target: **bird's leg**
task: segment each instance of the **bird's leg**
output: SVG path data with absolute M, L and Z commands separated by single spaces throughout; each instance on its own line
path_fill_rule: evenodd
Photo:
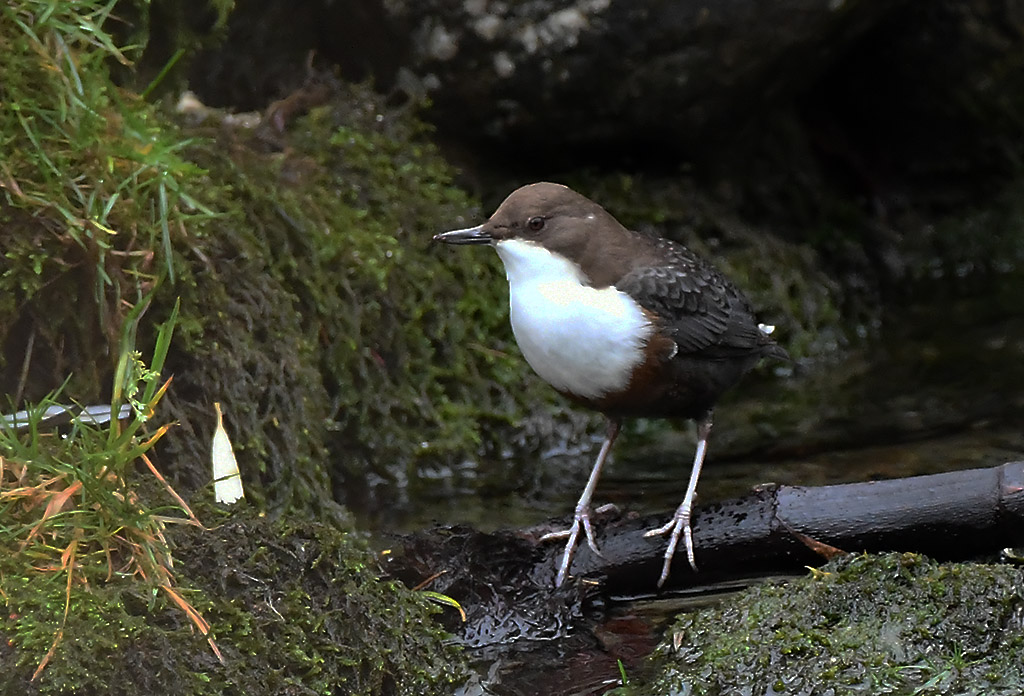
M 698 439 L 695 456 L 688 486 L 684 499 L 675 512 L 673 517 L 666 525 L 646 532 L 647 537 L 670 533 L 669 543 L 664 555 L 664 562 L 662 572 L 658 581 L 658 587 L 661 587 L 668 578 L 673 558 L 680 536 L 684 537 L 689 562 L 694 571 L 698 570 L 695 561 L 690 520 L 696 489 L 707 447 L 707 441 L 712 425 L 712 418 L 710 413 L 697 424 Z
M 589 547 L 595 554 L 600 555 L 593 533 L 590 520 L 590 502 L 597 485 L 602 467 L 619 432 L 621 424 L 620 420 L 609 417 L 607 421 L 606 438 L 600 450 L 587 483 L 575 508 L 573 525 L 569 529 L 542 535 L 541 541 L 564 538 L 568 538 L 555 582 L 556 587 L 560 586 L 567 576 L 573 557 L 581 526 L 585 533 Z

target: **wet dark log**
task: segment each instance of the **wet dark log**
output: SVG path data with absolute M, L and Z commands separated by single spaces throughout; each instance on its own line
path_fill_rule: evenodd
M 684 552 L 677 553 L 672 572 L 663 592 L 730 583 L 774 574 L 800 572 L 804 566 L 823 564 L 831 551 L 910 551 L 949 561 L 974 559 L 994 555 L 1003 547 L 1024 544 L 1024 460 L 995 467 L 908 478 L 812 488 L 781 486 L 762 487 L 749 495 L 696 510 L 693 525 L 699 573 L 689 567 Z M 452 630 L 462 629 L 470 644 L 481 645 L 521 638 L 551 638 L 561 636 L 586 612 L 587 604 L 614 596 L 655 594 L 665 543 L 663 538 L 644 538 L 643 531 L 663 523 L 671 513 L 656 517 L 614 514 L 594 521 L 603 558 L 581 545 L 572 567 L 573 578 L 560 589 L 551 588 L 562 544 L 538 544 L 541 534 L 564 526 L 565 520 L 552 521 L 542 528 L 484 534 L 468 528 L 441 528 L 404 537 L 388 557 L 391 572 L 409 585 L 420 585 L 455 598 L 468 612 L 465 626 L 452 618 Z
M 785 486 L 764 487 L 748 496 L 699 509 L 693 524 L 699 573 L 694 573 L 683 556 L 677 555 L 666 589 L 687 587 L 779 572 L 790 572 L 823 562 L 830 548 L 850 552 L 912 551 L 943 560 L 966 560 L 992 554 L 1007 546 L 1024 543 L 1024 462 L 1011 462 L 998 467 L 889 480 L 809 488 Z M 578 559 L 574 572 L 601 575 L 609 592 L 652 592 L 661 562 L 662 540 L 630 537 L 625 524 L 605 529 L 604 560 L 589 554 Z M 641 529 L 651 522 L 647 520 L 635 525 Z

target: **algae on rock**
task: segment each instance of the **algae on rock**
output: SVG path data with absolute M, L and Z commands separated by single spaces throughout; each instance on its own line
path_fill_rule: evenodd
M 714 608 L 683 615 L 669 631 L 655 659 L 664 669 L 643 693 L 732 694 L 736 693 L 849 694 L 913 693 L 918 694 L 1018 694 L 1024 687 L 1024 671 L 1019 658 L 1024 645 L 1024 593 L 1024 569 L 1008 566 L 972 564 L 941 564 L 913 554 L 889 554 L 880 556 L 852 555 L 829 563 L 806 577 L 747 590 Z

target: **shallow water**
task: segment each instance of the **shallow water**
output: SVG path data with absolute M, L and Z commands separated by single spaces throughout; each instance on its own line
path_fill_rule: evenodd
M 962 469 L 995 466 L 1024 458 L 1024 427 L 1002 421 L 979 424 L 947 434 L 929 434 L 919 439 L 829 450 L 823 449 L 801 457 L 759 458 L 755 455 L 715 456 L 713 439 L 708 462 L 701 475 L 698 491 L 698 506 L 742 495 L 767 482 L 798 486 L 815 486 L 932 474 Z M 461 487 L 438 482 L 433 495 L 420 497 L 403 509 L 395 509 L 385 518 L 380 515 L 361 515 L 363 526 L 390 532 L 409 532 L 436 524 L 467 524 L 483 531 L 533 526 L 548 518 L 569 515 L 583 487 L 600 444 L 599 437 L 581 445 L 578 453 L 549 455 L 530 464 L 536 478 L 521 487 L 504 491 L 474 488 L 471 484 L 479 478 L 475 473 L 465 476 Z M 616 444 L 615 452 L 601 478 L 595 498 L 595 504 L 613 503 L 623 509 L 642 513 L 671 512 L 682 499 L 690 470 L 694 441 L 691 433 L 666 433 L 662 448 L 648 444 L 640 448 L 630 448 L 627 434 Z M 502 461 L 491 466 L 528 468 L 514 462 Z
M 845 352 L 805 358 L 795 372 L 788 366 L 765 366 L 745 379 L 717 408 L 706 467 L 700 480 L 698 505 L 737 496 L 764 482 L 810 486 L 906 476 L 993 465 L 1024 457 L 1024 302 L 1024 274 L 997 278 L 985 292 L 961 297 L 945 285 L 919 286 L 899 301 L 876 336 Z M 486 531 L 501 527 L 521 527 L 570 513 L 582 489 L 604 432 L 600 417 L 594 416 L 587 434 L 574 441 L 555 444 L 549 452 L 528 452 L 512 458 L 464 462 L 456 467 L 421 467 L 414 478 L 374 497 L 390 501 L 374 510 L 355 511 L 367 529 L 386 531 L 409 531 L 437 524 L 468 524 Z M 637 421 L 625 424 L 594 499 L 643 512 L 669 511 L 679 503 L 686 485 L 694 448 L 693 424 Z

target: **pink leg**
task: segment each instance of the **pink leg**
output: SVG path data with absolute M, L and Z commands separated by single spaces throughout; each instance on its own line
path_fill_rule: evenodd
M 547 534 L 541 537 L 541 541 L 564 538 L 568 538 L 555 583 L 556 587 L 560 586 L 567 576 L 574 554 L 581 526 L 585 533 L 589 547 L 597 554 L 600 555 L 593 533 L 589 516 L 591 499 L 596 488 L 602 468 L 610 450 L 619 432 L 621 424 L 619 420 L 608 418 L 606 438 L 598 455 L 585 488 L 576 505 L 573 524 L 569 529 Z
M 662 586 L 669 576 L 672 561 L 681 534 L 684 538 L 689 563 L 695 572 L 697 568 L 695 558 L 690 520 L 696 489 L 707 447 L 707 441 L 712 425 L 711 414 L 697 423 L 698 441 L 688 487 L 684 499 L 675 512 L 673 517 L 666 525 L 646 532 L 647 537 L 658 535 L 670 534 L 669 543 L 664 555 L 663 568 L 657 586 Z

